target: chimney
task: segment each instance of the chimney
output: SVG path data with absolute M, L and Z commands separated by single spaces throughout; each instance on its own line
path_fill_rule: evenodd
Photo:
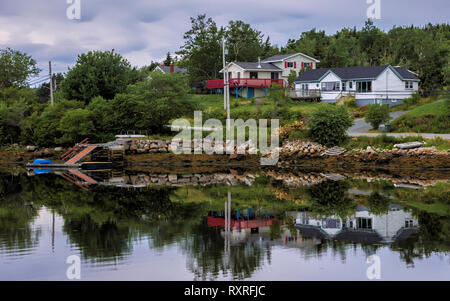
M 262 68 L 261 65 L 260 57 L 258 57 L 258 68 Z
M 174 73 L 174 67 L 173 63 L 171 64 L 170 65 L 170 73 Z

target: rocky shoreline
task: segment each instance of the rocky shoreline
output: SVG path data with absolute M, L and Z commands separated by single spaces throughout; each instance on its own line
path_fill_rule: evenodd
M 279 160 L 276 167 L 281 168 L 290 168 L 297 166 L 312 167 L 318 169 L 336 168 L 353 169 L 363 166 L 377 168 L 389 168 L 450 170 L 450 152 L 437 151 L 434 147 L 418 147 L 410 149 L 394 148 L 390 150 L 382 150 L 370 147 L 363 149 L 346 150 L 342 148 L 328 148 L 317 143 L 306 141 L 291 141 L 278 148 Z M 246 150 L 244 155 L 242 150 L 235 147 L 235 154 L 193 154 L 194 147 L 201 145 L 201 141 L 193 141 L 189 147 L 192 154 L 183 154 L 177 155 L 173 153 L 174 149 L 170 141 L 160 140 L 136 140 L 128 140 L 122 144 L 126 165 L 132 166 L 177 165 L 196 165 L 239 166 L 246 167 L 259 164 L 260 155 L 250 154 L 255 152 L 254 146 L 250 143 L 243 145 Z M 60 148 L 39 148 L 32 146 L 21 147 L 15 152 L 13 147 L 8 151 L 0 153 L 0 164 L 24 164 L 38 158 L 48 158 L 56 160 L 66 149 Z M 216 149 L 225 146 L 212 144 L 212 148 Z M 176 148 L 180 151 L 183 147 L 181 143 Z

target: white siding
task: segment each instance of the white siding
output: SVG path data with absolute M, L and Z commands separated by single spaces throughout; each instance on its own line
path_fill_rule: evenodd
M 295 70 L 297 73 L 301 70 L 302 62 L 305 63 L 313 63 L 313 69 L 316 69 L 317 65 L 318 64 L 314 61 L 300 54 L 297 55 L 292 57 L 284 61 L 280 62 L 272 63 L 274 65 L 283 70 L 281 76 L 286 80 L 289 75 L 291 70 Z M 296 63 L 296 68 L 285 68 L 285 61 L 287 62 L 291 62 Z
M 405 82 L 398 77 L 391 69 L 386 69 L 372 84 L 372 94 L 371 98 L 384 99 L 388 98 L 391 99 L 402 99 L 410 97 L 413 92 L 418 90 L 418 83 L 414 83 L 414 89 L 405 89 Z M 386 91 L 389 93 L 386 96 Z

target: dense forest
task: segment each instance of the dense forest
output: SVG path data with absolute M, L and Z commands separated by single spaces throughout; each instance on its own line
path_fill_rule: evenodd
M 198 82 L 220 77 L 222 62 L 221 39 L 225 38 L 228 51 L 227 61 L 253 61 L 276 54 L 302 52 L 321 61 L 319 67 L 335 67 L 365 65 L 400 65 L 418 73 L 423 91 L 447 88 L 450 76 L 450 24 L 427 25 L 423 27 L 395 27 L 387 32 L 382 31 L 369 20 L 361 30 L 345 28 L 331 35 L 315 29 L 301 33 L 297 39 L 289 39 L 282 48 L 271 44 L 269 37 L 242 21 L 230 21 L 226 27 L 218 27 L 214 21 L 203 14 L 191 19 L 191 28 L 183 36 L 184 43 L 174 58 L 168 53 L 163 63 L 167 65 L 171 63 L 188 68 L 189 75 L 156 73 L 151 71 L 159 64 L 152 61 L 146 66 L 139 68 L 133 66 L 122 56 L 114 51 L 91 51 L 78 55 L 75 65 L 64 74 L 55 74 L 54 78 L 57 88 L 54 94 L 55 105 L 49 106 L 49 83 L 43 84 L 38 88 L 30 88 L 30 84 L 40 72 L 34 59 L 26 53 L 8 48 L 0 50 L 0 145 L 19 143 L 43 146 L 70 145 L 87 136 L 93 141 L 103 142 L 113 138 L 115 134 L 129 130 L 145 130 L 152 134 L 163 134 L 169 130 L 166 126 L 170 120 L 184 116 L 191 116 L 196 104 L 184 100 L 193 91 L 189 83 Z

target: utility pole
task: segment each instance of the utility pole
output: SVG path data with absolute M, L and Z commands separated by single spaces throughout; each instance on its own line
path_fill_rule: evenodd
M 50 95 L 51 105 L 53 106 L 54 103 L 53 98 L 53 83 L 52 72 L 51 61 L 49 61 L 49 68 L 50 84 Z
M 224 79 L 224 108 L 227 112 L 227 130 L 229 130 L 230 126 L 230 101 L 229 86 L 228 69 L 226 65 L 225 55 L 227 54 L 227 50 L 225 48 L 225 39 L 223 39 L 222 42 L 223 65 Z

